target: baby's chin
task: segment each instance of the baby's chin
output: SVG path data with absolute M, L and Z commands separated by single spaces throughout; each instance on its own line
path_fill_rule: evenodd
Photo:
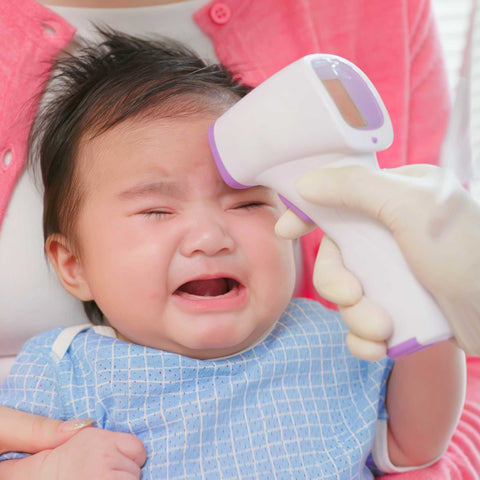
M 260 329 L 247 336 L 245 335 L 243 340 L 237 337 L 234 341 L 231 334 L 223 335 L 219 332 L 213 337 L 209 338 L 207 342 L 201 347 L 197 344 L 196 348 L 189 348 L 189 353 L 184 355 L 203 360 L 212 360 L 232 356 L 246 351 L 253 348 L 265 339 L 275 327 L 277 320 L 275 319 Z
M 275 326 L 277 320 L 272 320 L 263 328 L 250 332 L 237 332 L 233 333 L 231 329 L 225 328 L 219 325 L 215 332 L 205 335 L 191 335 L 190 338 L 175 342 L 152 342 L 152 339 L 144 339 L 144 341 L 134 341 L 118 330 L 114 328 L 117 339 L 130 343 L 136 344 L 179 355 L 200 360 L 213 360 L 231 356 L 245 351 L 252 348 L 266 338 Z

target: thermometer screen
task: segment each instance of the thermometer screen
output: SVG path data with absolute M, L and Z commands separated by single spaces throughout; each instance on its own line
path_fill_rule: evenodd
M 343 84 L 339 79 L 323 79 L 322 82 L 335 103 L 345 121 L 351 126 L 355 128 L 363 128 L 367 126 L 367 122 L 353 101 Z

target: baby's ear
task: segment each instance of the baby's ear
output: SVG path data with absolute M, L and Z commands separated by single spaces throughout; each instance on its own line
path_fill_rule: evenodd
M 89 301 L 93 299 L 88 283 L 84 275 L 84 271 L 80 261 L 74 252 L 71 244 L 63 234 L 51 234 L 47 239 L 45 245 L 45 249 L 49 259 L 55 270 L 60 281 L 65 289 L 74 296 L 83 301 Z

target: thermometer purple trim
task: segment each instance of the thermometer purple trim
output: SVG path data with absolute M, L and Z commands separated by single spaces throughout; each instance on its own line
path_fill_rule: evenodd
M 282 202 L 300 218 L 305 221 L 309 223 L 314 223 L 314 221 L 307 215 L 301 210 L 288 200 L 286 198 L 279 194 L 279 197 Z
M 244 185 L 236 181 L 228 172 L 222 160 L 215 142 L 214 131 L 215 122 L 209 127 L 208 134 L 208 138 L 210 146 L 216 165 L 221 176 L 225 183 L 235 189 L 244 189 L 252 187 L 254 185 Z M 282 202 L 299 216 L 303 220 L 310 223 L 314 223 L 312 219 L 283 196 L 279 195 Z
M 418 342 L 416 338 L 412 338 L 402 343 L 395 346 L 387 349 L 387 355 L 393 359 L 397 359 L 407 355 L 421 351 L 434 344 L 434 343 L 423 345 Z
M 249 188 L 252 186 L 241 184 L 234 179 L 229 173 L 224 164 L 218 151 L 215 141 L 214 132 L 215 122 L 209 127 L 208 134 L 208 138 L 212 154 L 216 164 L 219 172 L 225 183 L 233 188 L 238 189 L 242 189 Z

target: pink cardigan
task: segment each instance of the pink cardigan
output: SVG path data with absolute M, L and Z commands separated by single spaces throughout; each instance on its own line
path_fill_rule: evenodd
M 219 59 L 242 76 L 245 82 L 256 85 L 282 67 L 304 55 L 316 52 L 333 53 L 349 59 L 365 71 L 380 92 L 392 119 L 395 135 L 394 146 L 379 155 L 380 166 L 391 167 L 414 163 L 436 163 L 446 124 L 449 108 L 448 88 L 436 30 L 429 0 L 250 0 L 214 0 L 195 14 L 196 23 L 212 38 Z M 0 1 L 0 136 L 0 223 L 4 214 L 11 194 L 24 163 L 28 132 L 38 101 L 38 95 L 48 78 L 47 64 L 71 39 L 74 30 L 59 17 L 32 0 Z M 480 442 L 479 424 L 480 386 L 477 381 L 479 365 L 471 359 L 468 366 L 475 376 L 470 384 L 466 411 L 447 454 L 435 466 L 419 471 L 396 475 L 391 479 L 478 479 Z M 310 279 L 321 234 L 315 232 L 302 239 L 304 258 L 304 283 L 301 293 L 303 297 L 318 298 Z M 218 15 L 219 7 L 224 12 L 223 18 Z
M 0 227 L 12 192 L 24 165 L 28 134 L 43 87 L 49 77 L 49 64 L 58 51 L 68 44 L 74 33 L 73 28 L 50 10 L 31 0 L 16 0 L 12 1 L 0 1 L 0 177 Z

